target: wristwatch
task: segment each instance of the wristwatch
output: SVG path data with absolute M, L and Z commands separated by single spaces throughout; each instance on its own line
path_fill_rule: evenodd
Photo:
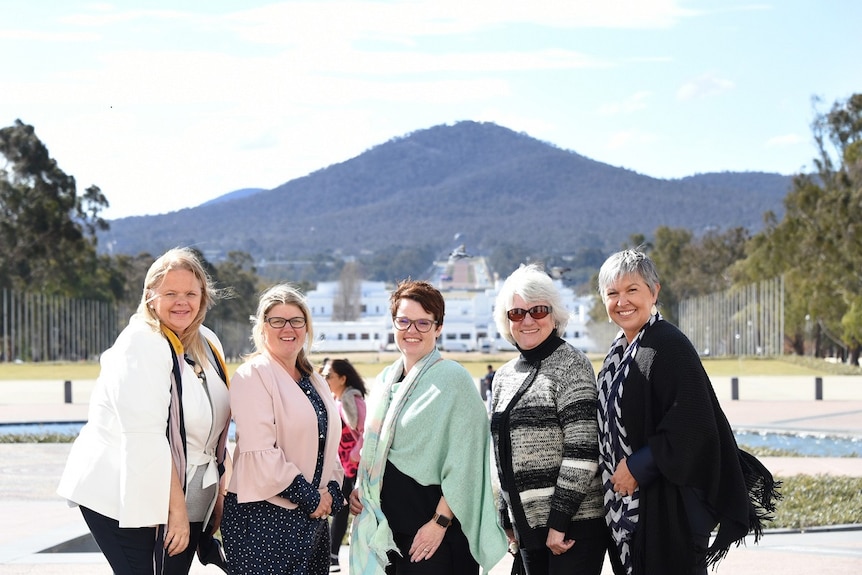
M 436 524 L 444 528 L 448 528 L 451 524 L 452 518 L 445 516 L 435 512 L 435 513 L 432 519 Z

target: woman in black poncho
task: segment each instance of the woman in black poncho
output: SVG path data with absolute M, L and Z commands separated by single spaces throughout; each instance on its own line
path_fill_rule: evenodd
M 655 573 L 666 575 L 706 574 L 707 566 L 721 559 L 732 544 L 739 542 L 751 531 L 757 540 L 778 496 L 770 473 L 753 457 L 739 450 L 732 432 L 694 347 L 680 330 L 663 319 L 656 306 L 660 286 L 656 267 L 650 258 L 638 250 L 625 250 L 610 256 L 599 271 L 599 290 L 610 319 L 621 328 L 598 375 L 600 452 L 606 519 L 619 552 L 612 558 L 616 575 Z M 710 546 L 710 532 L 720 524 L 714 540 Z

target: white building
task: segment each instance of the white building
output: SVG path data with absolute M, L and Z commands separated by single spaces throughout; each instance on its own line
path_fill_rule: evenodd
M 430 281 L 441 291 L 447 304 L 442 333 L 438 345 L 443 351 L 470 351 L 513 350 L 513 346 L 499 336 L 493 318 L 494 303 L 501 281 L 492 279 L 485 258 L 463 256 L 436 263 Z M 313 348 L 316 353 L 385 350 L 394 349 L 389 304 L 391 288 L 380 282 L 362 281 L 360 289 L 360 318 L 355 321 L 332 321 L 339 282 L 320 282 L 316 289 L 307 294 L 307 301 L 314 319 L 315 342 Z M 587 329 L 588 316 L 593 297 L 578 296 L 569 288 L 563 286 L 561 280 L 556 280 L 571 315 L 567 328 L 562 337 L 575 347 L 586 352 L 597 351 Z

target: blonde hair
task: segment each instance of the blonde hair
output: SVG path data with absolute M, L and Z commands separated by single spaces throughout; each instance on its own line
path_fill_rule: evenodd
M 291 304 L 297 306 L 301 311 L 306 321 L 306 339 L 297 357 L 296 364 L 300 370 L 309 374 L 313 373 L 314 369 L 308 357 L 311 344 L 314 340 L 314 336 L 310 310 L 302 293 L 295 286 L 288 284 L 278 284 L 266 290 L 259 298 L 259 304 L 255 315 L 251 318 L 253 323 L 252 332 L 252 340 L 256 350 L 247 357 L 253 357 L 263 352 L 265 345 L 264 327 L 267 314 L 277 304 Z
M 183 334 L 177 334 L 184 349 L 195 361 L 205 366 L 209 365 L 208 354 L 205 347 L 207 345 L 200 336 L 199 329 L 203 322 L 207 312 L 221 296 L 221 291 L 214 288 L 211 278 L 206 272 L 197 254 L 191 248 L 173 248 L 155 260 L 149 269 L 145 277 L 142 295 L 136 315 L 142 318 L 157 331 L 161 331 L 161 322 L 150 303 L 157 295 L 156 290 L 160 287 L 168 272 L 176 270 L 186 270 L 192 272 L 201 284 L 201 302 L 196 316 Z

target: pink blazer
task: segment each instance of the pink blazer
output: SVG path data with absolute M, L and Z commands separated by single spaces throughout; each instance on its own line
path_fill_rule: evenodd
M 236 445 L 233 458 L 233 470 L 228 490 L 236 494 L 240 503 L 265 500 L 284 508 L 295 508 L 296 504 L 278 494 L 285 490 L 300 473 L 309 483 L 313 480 L 318 448 L 318 430 L 316 413 L 305 394 L 284 368 L 265 351 L 242 364 L 231 379 L 230 398 L 231 408 L 236 430 Z M 326 406 L 328 418 L 322 478 L 319 487 L 321 493 L 326 491 L 328 482 L 335 480 L 340 486 L 344 476 L 337 453 L 341 430 L 341 418 L 326 382 L 318 373 L 312 373 L 311 381 Z

